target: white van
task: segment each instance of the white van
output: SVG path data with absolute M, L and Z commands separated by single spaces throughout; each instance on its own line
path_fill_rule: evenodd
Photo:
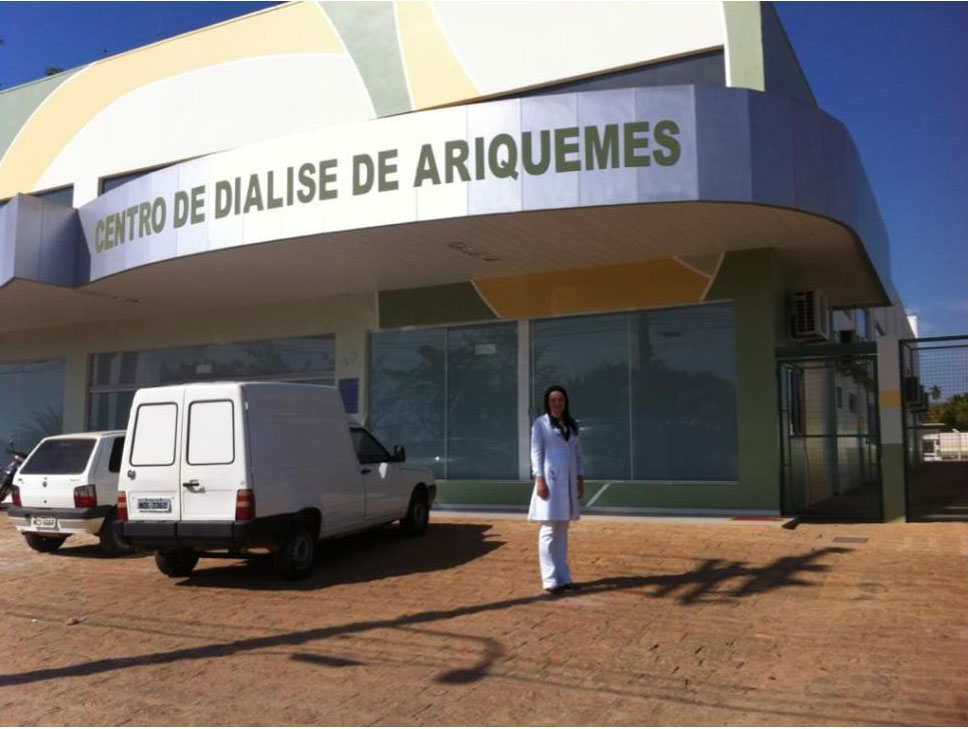
M 406 533 L 419 534 L 425 532 L 436 488 L 431 471 L 406 463 L 402 446 L 389 453 L 370 433 L 348 421 L 339 392 L 332 387 L 298 384 L 225 382 L 146 388 L 136 392 L 130 413 L 118 495 L 118 515 L 121 538 L 135 547 L 156 549 L 156 566 L 168 576 L 187 576 L 201 556 L 237 556 L 257 547 L 273 551 L 278 571 L 291 579 L 303 577 L 311 573 L 318 539 L 345 534 L 400 519 Z
M 99 536 L 102 551 L 109 556 L 120 556 L 132 551 L 119 541 L 113 525 L 116 517 L 115 503 L 125 432 L 117 430 L 59 435 L 43 439 L 26 458 L 14 479 L 13 502 L 7 513 L 17 530 L 22 533 L 30 547 L 40 552 L 51 552 L 59 548 L 71 534 L 93 534 Z

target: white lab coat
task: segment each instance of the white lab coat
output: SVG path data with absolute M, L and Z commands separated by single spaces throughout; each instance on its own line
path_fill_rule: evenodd
M 532 521 L 577 521 L 580 517 L 580 508 L 577 490 L 577 477 L 584 476 L 579 434 L 571 434 L 568 440 L 551 424 L 549 416 L 545 414 L 535 420 L 531 433 L 531 461 L 533 474 L 542 474 L 549 489 L 549 496 L 547 500 L 540 498 L 534 488 L 530 504 L 528 519 Z

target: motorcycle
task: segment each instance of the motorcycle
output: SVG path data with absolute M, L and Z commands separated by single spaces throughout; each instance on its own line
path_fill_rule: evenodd
M 13 482 L 16 475 L 27 454 L 14 450 L 12 440 L 6 452 L 13 457 L 9 464 L 0 473 L 0 502 L 4 501 L 13 488 Z

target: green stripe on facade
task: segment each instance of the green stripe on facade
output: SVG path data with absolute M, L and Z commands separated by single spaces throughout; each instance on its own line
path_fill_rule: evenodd
M 593 509 L 628 509 L 631 513 L 638 509 L 663 509 L 702 512 L 708 510 L 761 512 L 778 510 L 777 506 L 764 505 L 758 498 L 746 498 L 736 483 L 703 483 L 587 481 L 582 505 L 587 507 L 588 502 L 594 498 Z M 442 509 L 468 507 L 516 508 L 523 509 L 529 505 L 533 486 L 532 482 L 516 481 L 443 481 L 437 481 L 437 495 L 434 506 Z M 609 488 L 601 491 L 607 483 Z
M 400 54 L 393 5 L 389 2 L 320 2 L 321 6 L 335 26 L 358 69 L 371 98 L 377 116 L 382 117 L 412 111 L 402 60 Z
M 708 295 L 709 300 L 733 300 L 735 309 L 737 382 L 738 458 L 740 486 L 723 489 L 724 501 L 728 499 L 737 508 L 751 508 L 778 511 L 780 507 L 780 471 L 778 393 L 776 375 L 775 347 L 781 318 L 777 314 L 784 298 L 779 294 L 774 251 L 770 248 L 727 253 Z M 707 498 L 716 497 L 705 489 L 689 488 L 704 505 Z
M 488 320 L 492 320 L 497 318 L 470 282 L 409 289 L 386 291 L 379 292 L 379 328 L 394 328 L 406 326 L 418 326 Z
M 0 160 L 20 130 L 40 104 L 61 84 L 80 69 L 74 69 L 56 75 L 7 90 L 0 93 Z
M 726 61 L 730 86 L 747 88 L 761 91 L 765 90 L 765 75 L 762 42 L 762 31 L 760 3 L 729 1 L 724 3 L 727 40 L 727 56 Z
M 881 462 L 883 505 L 883 517 L 885 521 L 904 521 L 906 517 L 905 481 L 906 475 L 905 468 L 905 453 L 903 444 L 887 443 L 881 443 Z

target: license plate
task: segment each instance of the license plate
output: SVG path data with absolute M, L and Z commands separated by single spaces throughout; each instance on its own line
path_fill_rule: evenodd
M 140 512 L 156 512 L 167 513 L 171 512 L 171 500 L 167 498 L 139 498 L 137 502 L 137 507 Z
M 31 518 L 31 523 L 32 527 L 40 529 L 46 529 L 57 530 L 57 519 L 52 517 L 35 517 L 37 516 Z

